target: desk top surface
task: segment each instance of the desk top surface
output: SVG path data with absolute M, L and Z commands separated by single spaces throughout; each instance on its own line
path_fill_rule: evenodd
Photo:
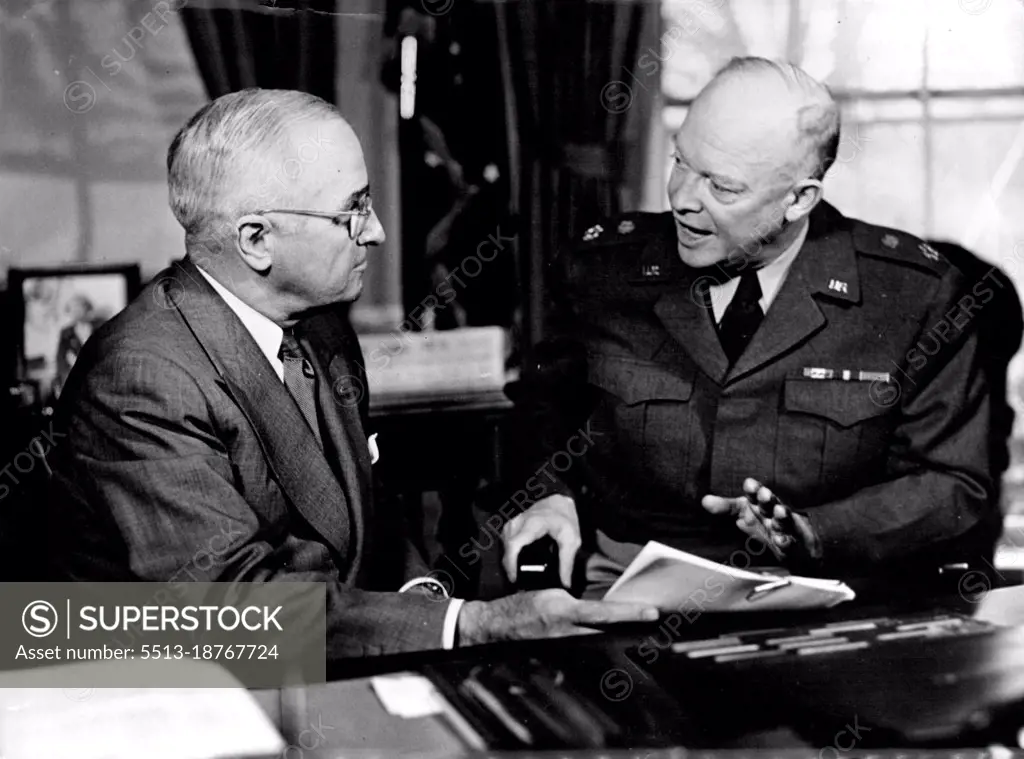
M 371 394 L 370 413 L 371 417 L 384 417 L 429 414 L 441 412 L 450 413 L 500 413 L 509 411 L 513 405 L 500 388 L 487 391 L 462 392 L 446 394 L 437 393 L 421 394 Z
M 816 755 L 838 740 L 850 744 L 853 729 L 862 748 L 925 746 L 1015 745 L 1017 733 L 1024 721 L 1024 588 L 1007 588 L 973 594 L 950 588 L 893 601 L 904 592 L 895 587 L 888 601 L 876 597 L 824 611 L 762 614 L 705 615 L 679 625 L 657 624 L 576 639 L 498 645 L 354 662 L 343 674 L 346 679 L 305 689 L 307 715 L 316 715 L 338 728 L 318 756 L 331 757 L 370 747 L 390 755 L 453 756 L 468 753 L 465 741 L 444 717 L 405 720 L 387 714 L 370 689 L 369 673 L 408 670 L 426 674 L 462 714 L 467 708 L 459 689 L 468 673 L 527 679 L 557 676 L 571 697 L 609 717 L 612 727 L 599 744 L 609 749 L 685 747 L 716 751 L 795 750 Z M 738 637 L 738 647 L 763 644 L 765 639 L 795 640 L 827 624 L 853 644 L 835 654 L 744 659 L 745 650 L 718 656 L 685 655 L 710 639 Z M 528 749 L 502 734 L 486 740 L 491 748 Z M 931 625 L 929 631 L 952 625 L 954 635 L 915 635 L 915 624 Z M 534 742 L 532 749 L 556 749 L 548 737 Z M 587 748 L 575 737 L 562 750 Z M 879 630 L 864 633 L 874 620 Z

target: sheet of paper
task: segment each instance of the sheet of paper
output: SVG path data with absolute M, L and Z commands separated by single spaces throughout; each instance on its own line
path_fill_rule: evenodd
M 835 580 L 762 574 L 721 564 L 650 541 L 604 597 L 609 600 L 642 602 L 658 606 L 662 611 L 703 612 L 776 610 L 826 608 L 854 598 L 855 594 L 847 585 Z
M 0 675 L 0 756 L 4 759 L 160 759 L 218 759 L 226 757 L 280 757 L 287 746 L 263 710 L 243 687 L 230 687 L 234 679 L 224 673 L 225 688 L 101 688 L 3 687 L 5 678 Z M 16 679 L 23 685 L 27 677 L 22 674 Z M 103 667 L 106 663 L 87 666 Z
M 395 674 L 371 678 L 371 686 L 384 708 L 390 714 L 404 718 L 418 718 L 441 714 L 445 711 L 443 698 L 428 679 L 422 676 L 410 673 Z

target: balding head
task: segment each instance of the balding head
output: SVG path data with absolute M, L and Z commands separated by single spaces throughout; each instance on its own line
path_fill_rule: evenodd
M 840 134 L 840 116 L 838 107 L 827 87 L 791 63 L 756 57 L 738 57 L 732 59 L 711 81 L 697 97 L 693 107 L 720 107 L 733 125 L 760 131 L 782 141 L 776 146 L 779 151 L 791 152 L 789 169 L 797 180 L 806 177 L 821 180 L 836 158 Z M 749 118 L 751 113 L 757 113 L 756 121 Z
M 821 197 L 823 176 L 835 158 L 838 142 L 839 113 L 829 91 L 795 66 L 757 58 L 734 59 L 697 95 L 675 139 L 676 157 L 668 191 L 677 224 L 680 257 L 691 266 L 702 267 L 739 257 L 763 263 L 781 254 L 806 228 L 806 219 Z
M 292 204 L 299 189 L 298 179 L 306 165 L 315 161 L 318 148 L 315 137 L 308 137 L 309 127 L 317 122 L 343 120 L 334 106 L 315 96 L 296 91 L 251 89 L 223 95 L 199 110 L 176 135 L 168 151 L 167 160 L 170 206 L 190 240 L 201 239 L 208 241 L 218 227 L 228 228 L 237 216 L 265 207 Z M 356 151 L 359 142 L 346 122 L 343 131 L 349 135 Z

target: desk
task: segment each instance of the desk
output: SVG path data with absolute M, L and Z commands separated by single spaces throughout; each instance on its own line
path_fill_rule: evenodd
M 631 730 L 630 748 L 669 750 L 672 746 L 742 752 L 798 749 L 797 755 L 816 756 L 827 746 L 836 729 L 804 710 L 781 706 L 801 686 L 799 671 L 778 677 L 752 667 L 723 669 L 727 676 L 709 677 L 706 668 L 669 686 L 650 677 L 628 658 L 627 652 L 659 630 L 648 627 L 604 635 L 553 641 L 488 646 L 452 652 L 438 652 L 359 662 L 344 680 L 304 689 L 303 701 L 288 723 L 303 729 L 319 721 L 332 728 L 310 756 L 328 759 L 345 756 L 458 756 L 470 754 L 438 718 L 403 720 L 389 716 L 377 701 L 364 674 L 398 670 L 437 673 L 472 662 L 519 661 L 531 657 L 558 664 L 577 689 L 588 693 Z M 952 667 L 972 668 L 979 698 L 1003 688 L 1002 694 L 1024 704 L 1024 629 L 1008 628 L 998 634 L 1013 643 L 1002 650 L 1021 654 L 1001 661 L 989 637 L 962 638 L 958 658 L 935 661 L 935 672 L 950 681 Z M 883 612 L 894 614 L 893 603 L 870 598 L 823 612 L 705 616 L 679 632 L 679 639 L 703 638 L 727 630 L 748 630 L 780 625 L 861 620 Z M 1024 624 L 1024 587 L 996 589 L 981 597 L 963 597 L 947 588 L 927 598 L 919 597 L 897 607 L 910 614 L 927 608 L 961 614 L 999 624 Z M 870 726 L 852 703 L 844 717 L 851 726 L 856 718 L 865 738 L 862 751 L 875 746 Z M 835 682 L 821 700 L 841 702 L 848 695 L 849 683 Z M 922 682 L 900 683 L 897 677 L 886 695 L 892 700 L 902 689 L 921 688 Z M 620 685 L 610 688 L 609 672 L 631 680 L 627 693 Z M 644 752 L 608 751 L 594 756 L 645 756 Z M 864 651 L 858 666 L 870 666 L 874 653 Z M 716 726 L 700 725 L 700 720 L 717 720 Z M 539 755 L 566 756 L 565 751 Z
M 473 515 L 473 505 L 483 483 L 496 483 L 502 479 L 512 402 L 499 390 L 484 392 L 421 396 L 371 396 L 370 414 L 372 431 L 377 432 L 381 457 L 375 468 L 383 485 L 399 497 L 412 536 L 425 557 L 436 559 L 439 554 L 457 557 L 459 549 L 477 535 L 478 527 Z M 475 597 L 479 582 L 479 566 L 460 562 L 444 570 L 455 586 L 454 595 Z M 431 544 L 434 533 L 430 509 L 424 506 L 424 493 L 437 492 L 441 510 L 436 519 L 436 546 Z

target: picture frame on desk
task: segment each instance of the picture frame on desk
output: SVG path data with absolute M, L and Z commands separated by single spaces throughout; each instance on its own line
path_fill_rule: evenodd
M 15 381 L 34 383 L 38 386 L 38 401 L 44 407 L 54 404 L 82 347 L 92 333 L 126 306 L 140 290 L 141 278 L 138 264 L 90 265 L 38 268 L 11 268 L 8 273 L 8 294 L 10 323 L 17 325 L 14 344 L 16 374 Z

